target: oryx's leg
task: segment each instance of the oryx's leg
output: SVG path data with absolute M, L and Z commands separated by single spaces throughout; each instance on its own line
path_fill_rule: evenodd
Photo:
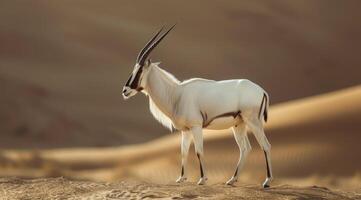
M 247 135 L 246 124 L 244 123 L 242 123 L 232 128 L 234 136 L 240 151 L 239 160 L 234 174 L 232 178 L 225 183 L 228 185 L 232 185 L 237 181 L 241 170 L 244 164 L 248 154 L 251 150 L 252 149 Z
M 270 183 L 273 179 L 271 161 L 271 156 L 270 152 L 271 146 L 268 140 L 265 135 L 262 121 L 258 118 L 257 117 L 247 118 L 245 117 L 244 119 L 248 126 L 254 134 L 257 141 L 260 145 L 264 152 L 265 156 L 267 171 L 267 177 L 263 184 L 263 187 L 266 188 L 270 187 Z
M 186 168 L 187 161 L 189 149 L 191 142 L 192 138 L 192 134 L 189 132 L 187 132 L 183 131 L 182 134 L 181 152 L 182 161 L 181 166 L 181 173 L 180 177 L 175 181 L 179 183 L 186 181 L 185 180 L 187 179 Z
M 207 180 L 207 179 L 204 166 L 203 151 L 203 140 L 202 127 L 193 127 L 191 130 L 193 137 L 193 138 L 195 149 L 196 154 L 199 160 L 200 168 L 200 172 L 201 176 L 199 182 L 198 180 L 198 185 L 204 185 Z

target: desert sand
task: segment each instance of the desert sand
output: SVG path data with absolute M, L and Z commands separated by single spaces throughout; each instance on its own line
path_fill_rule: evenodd
M 330 190 L 326 188 L 314 186 L 306 187 L 298 187 L 287 185 L 281 185 L 266 189 L 262 189 L 257 185 L 244 185 L 233 187 L 217 184 L 199 186 L 192 184 L 171 184 L 163 185 L 131 181 L 127 181 L 111 183 L 80 181 L 74 181 L 63 178 L 53 178 L 28 180 L 12 178 L 2 178 L 0 181 L 0 199 L 40 199 L 44 200 L 63 199 L 115 200 L 120 199 L 138 200 L 143 199 L 209 199 L 213 200 L 234 199 L 273 199 L 277 200 L 294 199 L 329 199 L 333 200 L 354 199 L 361 199 L 361 190 L 349 192 Z

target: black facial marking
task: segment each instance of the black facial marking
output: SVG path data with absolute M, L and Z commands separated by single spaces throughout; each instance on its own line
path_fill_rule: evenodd
M 267 177 L 270 178 L 271 177 L 270 172 L 268 160 L 267 157 L 268 159 L 266 151 L 264 151 L 265 156 L 266 160 L 267 172 Z
M 200 166 L 200 170 L 201 176 L 203 179 L 204 175 L 203 169 L 202 165 L 199 153 L 197 153 L 197 156 L 199 160 Z
M 132 76 L 130 76 L 127 81 L 125 85 L 125 86 L 129 86 Z
M 134 79 L 130 86 L 131 89 L 137 89 L 140 82 L 140 77 L 142 73 L 143 69 L 143 67 L 140 67 L 136 74 Z

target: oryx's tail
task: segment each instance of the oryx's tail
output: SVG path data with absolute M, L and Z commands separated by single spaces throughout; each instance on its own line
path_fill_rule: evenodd
M 264 94 L 261 102 L 259 113 L 259 118 L 261 119 L 262 116 L 261 115 L 263 114 L 264 121 L 267 122 L 268 116 L 269 99 L 268 95 L 265 92 Z
M 265 122 L 267 122 L 268 116 L 269 101 L 269 98 L 267 94 L 265 92 L 264 94 L 265 102 L 264 117 Z

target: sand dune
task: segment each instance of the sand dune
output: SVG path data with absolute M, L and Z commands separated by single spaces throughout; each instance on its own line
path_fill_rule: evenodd
M 337 119 L 353 115 L 357 116 L 360 112 L 361 108 L 361 104 L 359 103 L 361 100 L 361 86 L 356 86 L 350 88 L 344 89 L 340 91 L 333 92 L 322 95 L 318 95 L 313 97 L 305 98 L 284 103 L 282 103 L 272 107 L 272 118 L 270 119 L 269 128 L 275 129 L 287 126 L 295 126 L 301 124 L 313 124 L 333 119 Z M 354 119 L 356 120 L 351 120 L 357 122 L 358 118 Z
M 361 137 L 360 131 L 361 127 L 356 124 L 360 122 L 361 107 L 359 103 L 361 99 L 361 87 L 357 86 L 338 91 L 272 106 L 270 110 L 270 120 L 267 126 L 266 132 L 273 146 L 272 151 L 275 177 L 277 183 L 303 181 L 304 185 L 319 183 L 326 186 L 340 187 L 342 185 L 349 185 L 356 187 L 361 183 L 360 160 L 355 158 L 360 157 L 361 149 L 357 143 Z M 77 148 L 35 151 L 37 152 L 8 150 L 1 152 L 4 166 L 11 165 L 11 169 L 5 167 L 1 172 L 3 176 L 9 173 L 32 177 L 38 169 L 38 176 L 53 176 L 62 175 L 75 178 L 97 180 L 135 179 L 159 183 L 166 183 L 174 181 L 179 172 L 179 134 L 173 134 L 162 138 L 142 144 L 125 146 L 116 148 Z M 224 181 L 232 175 L 238 156 L 238 150 L 229 131 L 225 130 L 220 132 L 210 131 L 205 131 L 205 149 L 207 169 L 209 173 L 211 183 L 218 183 Z M 241 182 L 260 183 L 265 175 L 265 168 L 263 156 L 257 144 L 252 140 L 253 150 L 241 175 Z M 198 176 L 198 165 L 193 153 L 190 157 L 190 167 L 191 180 L 195 181 Z M 352 129 L 346 129 L 349 123 L 355 124 Z M 334 123 L 342 127 L 342 129 L 336 129 Z M 33 171 L 22 170 L 23 167 L 32 169 Z
M 66 123 L 55 127 L 64 138 L 57 138 L 50 132 L 43 133 L 48 139 L 37 137 L 28 137 L 26 143 L 19 140 L 15 133 L 0 127 L 0 132 L 12 138 L 12 142 L 0 142 L 2 148 L 42 148 L 115 146 L 145 142 L 168 134 L 161 126 L 154 121 L 148 110 L 148 102 L 141 96 L 126 102 L 122 101 L 120 92 L 130 73 L 137 53 L 151 35 L 163 24 L 169 25 L 178 22 L 176 29 L 172 32 L 153 54 L 153 61 L 162 61 L 162 66 L 181 80 L 196 77 L 215 79 L 247 78 L 263 86 L 270 94 L 272 104 L 336 90 L 354 85 L 360 84 L 361 62 L 359 55 L 361 48 L 359 40 L 361 12 L 359 12 L 360 1 L 340 1 L 336 0 L 299 2 L 279 0 L 261 1 L 239 1 L 235 0 L 210 2 L 201 0 L 188 5 L 180 1 L 167 1 L 155 0 L 151 2 L 134 1 L 127 3 L 120 1 L 110 0 L 106 3 L 94 0 L 82 1 L 44 1 L 35 3 L 5 0 L 0 9 L 0 65 L 0 75 L 11 79 L 3 87 L 20 81 L 40 88 L 48 94 L 47 98 L 36 99 L 47 106 L 46 107 L 86 130 L 75 130 L 76 134 L 71 134 Z M 37 118 L 46 118 L 48 114 L 33 110 Z M 25 95 L 17 94 L 10 99 L 27 99 Z M 29 131 L 36 128 L 29 123 Z

